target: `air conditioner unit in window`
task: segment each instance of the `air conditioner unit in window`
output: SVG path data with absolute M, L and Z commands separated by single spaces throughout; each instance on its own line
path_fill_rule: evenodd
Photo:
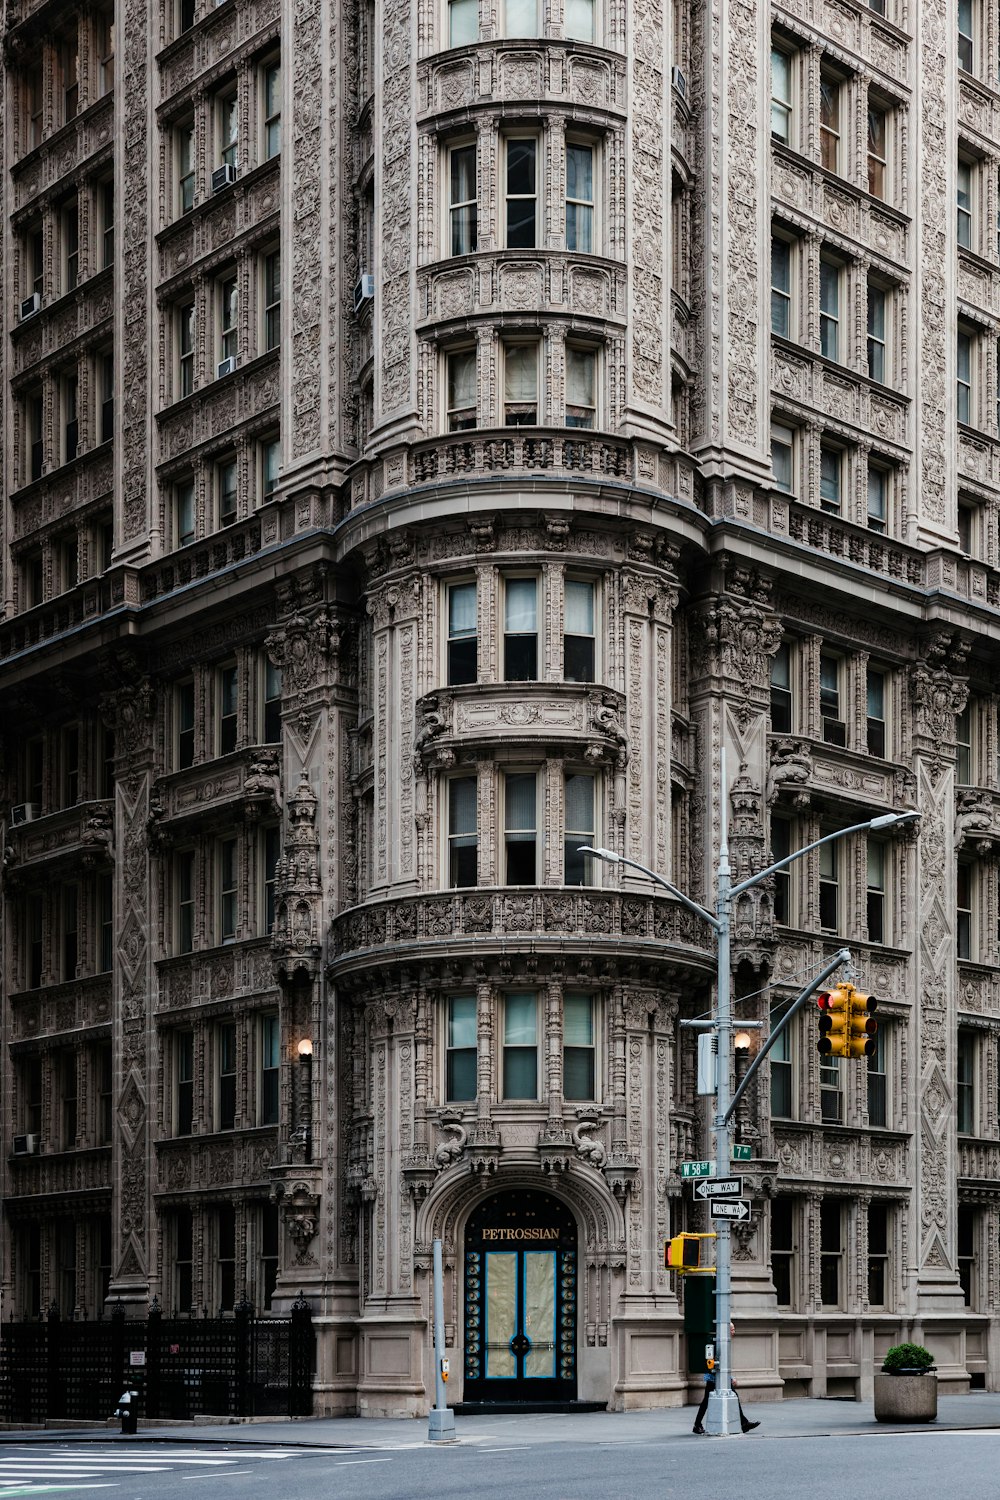
M 37 1154 L 39 1149 L 39 1136 L 35 1134 L 14 1135 L 12 1145 L 13 1155 L 18 1156 Z
M 221 361 L 220 361 L 217 367 L 217 377 L 221 378 L 234 372 L 238 365 L 238 356 L 231 356 Z
M 355 314 L 359 311 L 364 302 L 374 299 L 375 285 L 374 276 L 366 273 L 359 276 L 354 289 L 354 308 Z
M 42 298 L 41 293 L 36 291 L 32 293 L 29 297 L 23 300 L 20 305 L 20 320 L 23 321 L 36 313 L 40 310 L 42 303 Z
M 39 808 L 37 804 L 27 802 L 22 804 L 13 805 L 11 809 L 11 826 L 18 826 L 32 821 L 39 816 Z
M 822 721 L 823 729 L 823 737 L 825 742 L 839 747 L 846 747 L 846 721 L 823 717 Z
M 686 99 L 687 90 L 686 83 L 686 78 L 682 70 L 678 67 L 674 66 L 671 70 L 671 81 L 672 85 L 683 99 Z
M 213 194 L 235 183 L 237 173 L 236 168 L 232 164 L 226 163 L 213 170 L 211 182 Z

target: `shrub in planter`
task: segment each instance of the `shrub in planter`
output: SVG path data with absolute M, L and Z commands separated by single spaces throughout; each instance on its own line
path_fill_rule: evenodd
M 925 1347 L 911 1343 L 905 1343 L 891 1347 L 886 1353 L 882 1367 L 883 1373 L 892 1374 L 922 1375 L 934 1371 L 934 1358 Z

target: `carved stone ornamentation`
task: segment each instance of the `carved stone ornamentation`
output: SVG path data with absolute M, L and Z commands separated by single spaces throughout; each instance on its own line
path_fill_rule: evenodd
M 275 871 L 275 922 L 271 945 L 275 970 L 280 982 L 290 982 L 298 971 L 314 978 L 318 975 L 321 954 L 322 890 L 319 862 L 319 838 L 316 826 L 317 800 L 307 777 L 303 777 L 288 802 L 288 819 L 285 840 Z
M 577 1154 L 582 1161 L 599 1170 L 603 1167 L 607 1159 L 607 1153 L 603 1144 L 594 1137 L 600 1128 L 600 1111 L 593 1109 L 577 1109 L 578 1123 L 572 1128 L 571 1135 Z
M 812 756 L 808 742 L 790 739 L 781 739 L 771 745 L 765 799 L 768 806 L 772 806 L 779 800 L 787 799 L 796 810 L 803 811 L 810 805 L 811 796 L 808 788 L 813 772 Z
M 320 1194 L 314 1190 L 310 1184 L 299 1181 L 293 1183 L 285 1194 L 283 1205 L 283 1215 L 287 1232 L 294 1244 L 295 1264 L 300 1265 L 311 1263 L 314 1259 L 310 1247 L 319 1227 Z
M 462 1121 L 462 1116 L 460 1112 L 449 1110 L 442 1110 L 437 1118 L 443 1137 L 434 1154 L 434 1166 L 440 1171 L 455 1165 L 462 1157 L 470 1134 Z

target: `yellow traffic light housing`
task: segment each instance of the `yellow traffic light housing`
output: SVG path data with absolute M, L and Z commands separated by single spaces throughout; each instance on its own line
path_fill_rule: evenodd
M 717 1239 L 716 1233 L 702 1233 L 684 1232 L 670 1239 L 665 1246 L 664 1262 L 666 1267 L 682 1273 L 701 1272 L 715 1272 L 715 1266 L 702 1265 L 701 1256 L 701 1241 Z
M 850 998 L 850 1021 L 847 1038 L 847 1056 L 872 1058 L 877 1050 L 876 1036 L 878 1031 L 878 1024 L 873 1015 L 878 1006 L 877 998 L 852 988 Z
M 820 1010 L 818 1050 L 822 1056 L 850 1056 L 849 1043 L 851 1020 L 851 999 L 853 992 L 852 986 L 844 984 L 818 994 L 817 1001 Z

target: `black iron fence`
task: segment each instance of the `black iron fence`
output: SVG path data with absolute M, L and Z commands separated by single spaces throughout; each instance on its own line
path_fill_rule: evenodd
M 204 1415 L 238 1417 L 311 1415 L 315 1344 L 310 1306 L 300 1296 L 287 1319 L 255 1317 L 249 1303 L 240 1303 L 231 1318 L 165 1318 L 154 1299 L 146 1320 L 129 1320 L 122 1305 L 106 1319 L 94 1322 L 62 1321 L 54 1304 L 43 1321 L 10 1322 L 0 1329 L 0 1420 L 16 1424 L 58 1419 L 98 1420 L 111 1416 L 124 1389 L 138 1391 L 138 1416 L 153 1419 L 181 1419 Z

